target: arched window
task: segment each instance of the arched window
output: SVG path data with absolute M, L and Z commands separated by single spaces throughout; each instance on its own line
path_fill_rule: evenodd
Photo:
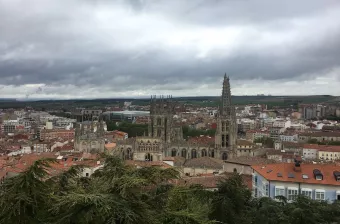
M 177 156 L 177 150 L 176 149 L 172 149 L 171 154 L 172 158 L 173 157 Z
M 151 142 L 149 140 L 147 143 L 147 148 L 146 149 L 147 151 L 151 151 Z
M 210 153 L 210 157 L 214 158 L 214 150 L 211 150 Z
M 192 160 L 193 158 L 197 158 L 197 153 L 196 149 L 192 149 L 191 152 L 191 156 Z
M 187 156 L 187 150 L 186 149 L 182 149 L 181 154 L 182 157 L 186 158 Z
M 222 155 L 222 160 L 227 160 L 228 156 L 227 153 L 224 152 Z
M 205 157 L 207 156 L 207 152 L 206 149 L 202 149 L 201 153 L 202 155 L 200 156 Z
M 145 161 L 153 161 L 153 156 L 149 153 L 148 152 L 145 156 Z
M 126 154 L 125 159 L 128 160 L 132 160 L 133 158 L 133 156 L 131 148 L 128 148 L 126 152 Z

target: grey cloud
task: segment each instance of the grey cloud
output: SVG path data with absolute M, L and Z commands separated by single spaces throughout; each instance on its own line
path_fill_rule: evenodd
M 155 1 L 151 0 L 129 0 L 130 6 L 138 12 L 159 12 L 179 20 L 182 21 L 187 21 L 201 25 L 216 26 L 224 26 L 229 23 L 233 25 L 238 24 L 250 23 L 251 24 L 260 22 L 267 23 L 273 20 L 281 20 L 313 15 L 323 10 L 330 9 L 334 7 L 338 7 L 340 3 L 332 0 L 319 1 L 321 0 L 279 1 L 263 0 L 259 1 L 243 0 L 212 0 L 208 1 L 204 0 L 191 1 L 175 0 L 170 1 L 164 0 Z
M 296 40 L 286 54 L 275 54 L 276 48 L 254 51 L 246 46 L 239 46 L 227 57 L 222 50 L 211 50 L 207 59 L 194 57 L 194 53 L 175 48 L 167 48 L 157 43 L 150 43 L 134 48 L 123 46 L 129 42 L 122 40 L 123 34 L 119 33 L 109 36 L 105 29 L 100 29 L 95 22 L 81 21 L 91 14 L 91 7 L 93 7 L 93 17 L 97 8 L 107 3 L 109 11 L 115 4 L 131 8 L 135 14 L 153 14 L 161 15 L 175 25 L 183 23 L 198 27 L 231 27 L 243 24 L 265 31 L 284 29 L 294 29 L 291 20 L 298 18 L 311 18 L 333 8 L 333 10 L 339 9 L 335 1 L 299 1 L 292 5 L 284 1 L 250 1 L 144 1 L 140 0 L 120 1 L 98 1 L 90 3 L 90 1 L 70 1 L 71 6 L 79 6 L 75 8 L 56 0 L 50 7 L 39 1 L 32 0 L 33 4 L 41 3 L 48 8 L 45 11 L 35 5 L 33 13 L 29 10 L 20 15 L 18 10 L 12 8 L 21 6 L 13 4 L 10 8 L 5 1 L 0 1 L 0 85 L 17 85 L 41 83 L 53 86 L 72 84 L 76 86 L 113 87 L 118 91 L 138 89 L 158 89 L 181 90 L 191 85 L 210 84 L 216 83 L 226 71 L 233 79 L 242 80 L 256 79 L 271 80 L 309 78 L 301 75 L 320 72 L 340 65 L 340 32 L 331 30 L 321 35 L 316 29 L 313 33 L 321 37 L 315 42 L 308 43 L 308 40 Z M 148 32 L 149 27 L 143 27 L 144 32 Z M 130 39 L 138 41 L 139 35 Z M 102 44 L 105 39 L 108 43 Z M 55 5 L 59 6 L 53 11 Z

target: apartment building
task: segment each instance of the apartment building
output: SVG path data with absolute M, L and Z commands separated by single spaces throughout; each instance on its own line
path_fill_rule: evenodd
M 305 143 L 312 139 L 314 139 L 319 142 L 327 142 L 336 141 L 340 141 L 340 132 L 314 132 L 310 133 L 303 133 L 299 134 L 299 141 L 301 142 L 305 142 Z
M 293 163 L 284 163 L 264 165 L 256 165 L 252 166 L 253 172 L 253 178 L 252 182 L 253 186 L 253 196 L 258 198 L 263 197 L 270 197 L 274 199 L 277 196 L 284 196 L 290 201 L 294 200 L 299 195 L 304 195 L 314 200 L 334 202 L 336 200 L 340 200 L 340 166 L 332 165 L 308 164 L 301 164 L 298 160 Z
M 73 139 L 75 135 L 75 131 L 73 130 L 54 129 L 53 129 L 44 129 L 40 131 L 40 136 L 39 136 L 41 140 L 46 140 L 58 138 L 69 139 Z
M 270 133 L 269 131 L 255 130 L 250 130 L 246 132 L 246 139 L 252 141 L 256 140 L 254 139 L 264 138 L 268 138 L 270 137 Z

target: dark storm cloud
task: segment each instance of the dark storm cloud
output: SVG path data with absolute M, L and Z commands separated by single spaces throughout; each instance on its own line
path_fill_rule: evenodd
M 22 5 L 23 1 L 14 0 L 10 3 L 0 0 L 0 85 L 17 85 L 41 83 L 54 86 L 71 84 L 80 87 L 90 84 L 99 88 L 103 86 L 113 86 L 118 91 L 123 91 L 136 89 L 165 88 L 169 84 L 169 89 L 178 90 L 193 85 L 216 83 L 226 71 L 234 79 L 245 80 L 261 78 L 265 80 L 294 79 L 305 78 L 304 74 L 313 74 L 339 65 L 340 49 L 339 16 L 334 16 L 334 24 L 327 30 L 322 22 L 333 21 L 327 17 L 340 13 L 337 1 L 300 1 L 290 4 L 285 1 L 146 1 L 139 0 L 119 1 L 68 1 L 67 4 L 60 1 L 32 1 L 31 5 Z M 157 15 L 169 24 L 180 27 L 187 32 L 198 29 L 232 27 L 244 27 L 265 32 L 279 32 L 280 28 L 288 32 L 296 32 L 296 40 L 282 40 L 282 44 L 269 35 L 268 43 L 260 39 L 263 48 L 249 48 L 248 44 L 256 46 L 253 39 L 245 32 L 240 44 L 236 46 L 229 55 L 225 53 L 226 49 L 215 47 L 208 51 L 208 57 L 197 57 L 197 46 L 187 49 L 182 46 L 167 45 L 163 36 L 157 39 L 158 31 L 161 27 L 139 27 L 133 24 L 135 20 L 127 20 L 126 29 L 124 21 L 104 19 L 100 18 L 111 10 L 113 14 L 122 12 L 116 10 L 118 6 L 120 10 L 127 10 L 126 17 L 140 16 L 140 20 L 153 20 L 147 15 Z M 310 20 L 322 28 L 322 35 L 318 31 L 318 27 L 299 31 L 296 20 L 308 23 Z M 159 25 L 156 20 L 141 24 Z M 299 39 L 299 32 L 308 39 Z M 143 32 L 149 38 L 143 42 Z M 130 34 L 130 27 L 137 30 Z M 169 39 L 175 33 L 168 32 Z M 20 11 L 24 7 L 28 9 L 24 12 Z M 309 40 L 308 35 L 312 35 Z

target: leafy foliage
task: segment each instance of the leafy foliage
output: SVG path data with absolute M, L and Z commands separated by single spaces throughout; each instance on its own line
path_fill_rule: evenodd
M 340 223 L 340 203 L 336 202 L 332 204 L 316 201 L 300 196 L 293 203 L 288 203 L 284 197 L 278 197 L 276 201 L 269 198 L 253 199 L 251 193 L 244 184 L 242 177 L 236 173 L 227 179 L 222 179 L 218 184 L 216 191 L 207 191 L 200 185 L 173 185 L 171 180 L 179 178 L 179 171 L 175 169 L 161 169 L 157 167 L 135 168 L 127 165 L 121 160 L 115 157 L 108 156 L 103 167 L 99 169 L 90 177 L 85 178 L 80 175 L 84 166 L 75 166 L 57 176 L 50 176 L 48 171 L 54 160 L 48 159 L 42 159 L 37 161 L 24 172 L 5 180 L 0 189 L 0 223 L 36 224 L 34 223 L 99 224 L 111 223 L 116 224 L 181 224 L 244 223 L 283 224 L 326 223 Z
M 118 130 L 121 131 L 128 133 L 129 137 L 143 136 L 143 135 L 148 133 L 148 125 L 144 124 L 134 124 L 127 122 L 121 122 L 118 127 L 115 122 L 109 121 L 107 123 L 107 127 L 108 131 Z
M 273 148 L 274 146 L 274 142 L 271 138 L 267 137 L 262 137 L 264 138 L 260 138 L 254 139 L 254 143 L 262 143 L 262 145 L 266 146 L 264 147 Z
M 187 139 L 189 137 L 197 137 L 201 135 L 205 135 L 213 137 L 215 134 L 216 130 L 214 129 L 204 130 L 192 129 L 187 126 L 183 126 L 182 128 L 183 132 L 183 137 Z

